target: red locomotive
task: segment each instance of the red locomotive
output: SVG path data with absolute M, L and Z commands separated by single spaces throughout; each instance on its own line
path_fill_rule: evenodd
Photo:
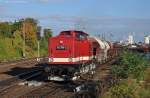
M 96 37 L 91 37 L 86 33 L 81 31 L 77 31 L 73 30 L 74 31 L 65 31 L 61 32 L 58 36 L 50 38 L 49 39 L 49 58 L 48 56 L 49 60 L 48 65 L 45 69 L 45 70 L 48 75 L 48 79 L 51 80 L 58 81 L 71 80 L 75 80 L 79 78 L 81 74 L 91 73 L 92 75 L 94 72 L 97 64 L 95 63 L 103 63 L 107 61 L 111 58 L 116 54 L 112 43 L 104 40 L 102 40 Z

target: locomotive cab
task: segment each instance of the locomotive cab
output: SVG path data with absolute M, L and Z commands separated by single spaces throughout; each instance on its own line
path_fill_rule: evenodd
M 64 31 L 62 32 L 57 36 L 49 39 L 49 64 L 77 64 L 81 63 L 81 57 L 85 56 L 89 56 L 89 53 L 87 53 L 89 48 L 89 44 L 87 39 L 88 35 L 88 34 L 85 33 L 80 31 Z

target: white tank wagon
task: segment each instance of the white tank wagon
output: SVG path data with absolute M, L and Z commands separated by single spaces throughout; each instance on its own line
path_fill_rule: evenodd
M 106 41 L 96 37 L 90 37 L 89 39 L 93 41 L 97 42 L 97 44 L 98 44 L 96 49 L 96 53 L 95 57 L 97 61 L 101 63 L 105 62 L 108 58 L 108 51 L 111 47 L 109 43 Z M 93 51 L 94 51 L 94 50 L 93 49 Z

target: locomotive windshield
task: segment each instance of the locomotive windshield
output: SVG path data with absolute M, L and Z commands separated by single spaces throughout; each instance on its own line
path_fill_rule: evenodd
M 65 32 L 61 32 L 60 35 L 72 36 L 71 32 L 69 31 L 63 31 Z
M 87 37 L 87 35 L 82 33 L 77 33 L 76 36 L 77 39 L 81 40 L 85 40 Z

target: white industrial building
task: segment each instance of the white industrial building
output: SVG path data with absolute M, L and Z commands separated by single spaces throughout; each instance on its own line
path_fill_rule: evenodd
M 149 36 L 145 36 L 144 39 L 144 43 L 146 44 L 150 44 L 150 34 Z
M 128 38 L 128 44 L 133 45 L 131 44 L 135 44 L 134 43 L 133 35 L 129 35 Z

